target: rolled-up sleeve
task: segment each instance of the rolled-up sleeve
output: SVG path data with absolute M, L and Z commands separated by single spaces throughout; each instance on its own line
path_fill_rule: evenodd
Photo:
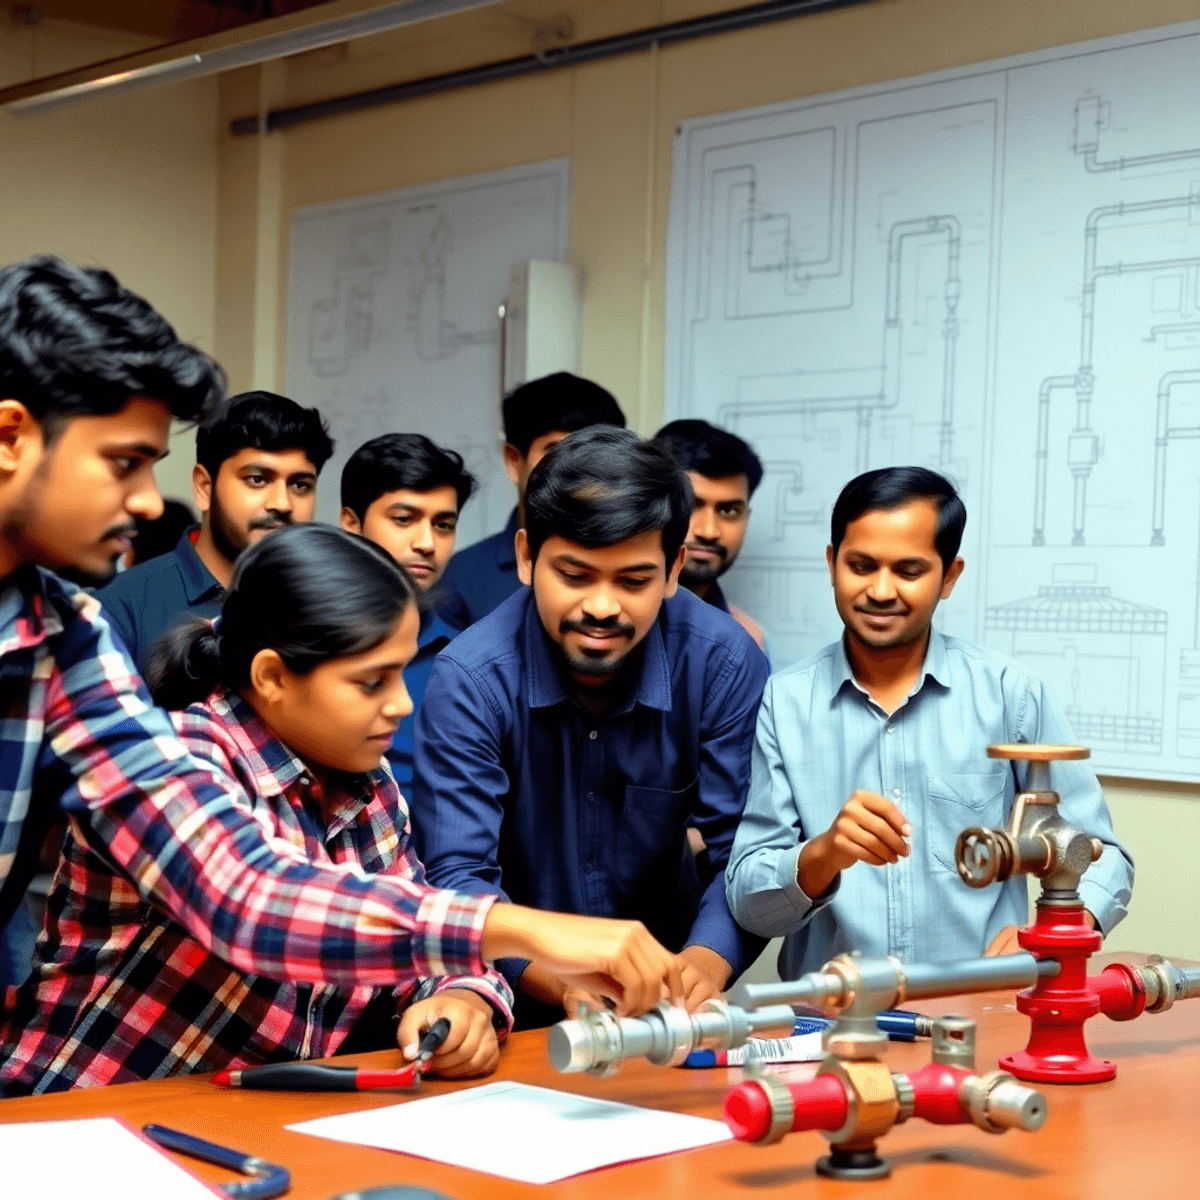
M 732 913 L 742 926 L 763 937 L 779 937 L 800 929 L 832 900 L 838 889 L 839 876 L 821 898 L 815 900 L 806 895 L 797 882 L 797 862 L 807 837 L 800 815 L 798 804 L 779 749 L 776 725 L 775 680 L 767 683 L 760 707 L 751 759 L 750 780 L 747 800 L 726 873 L 727 898 Z

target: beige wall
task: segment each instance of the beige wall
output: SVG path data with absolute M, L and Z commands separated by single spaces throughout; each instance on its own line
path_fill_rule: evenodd
M 214 345 L 217 149 L 217 81 L 200 81 L 79 104 L 39 116 L 0 115 L 0 260 L 8 263 L 32 253 L 50 251 L 84 264 L 104 266 L 163 312 L 182 336 L 212 353 Z M 32 68 L 41 75 L 140 48 L 145 41 L 47 19 L 33 30 L 15 28 L 0 14 L 0 83 L 8 85 L 28 79 Z M 174 438 L 172 455 L 157 469 L 163 493 L 191 499 L 190 475 L 194 442 L 191 434 Z

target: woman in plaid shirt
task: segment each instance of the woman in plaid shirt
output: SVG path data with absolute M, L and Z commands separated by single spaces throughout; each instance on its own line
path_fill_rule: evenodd
M 511 1026 L 511 992 L 486 959 L 519 954 L 553 966 L 579 961 L 579 943 L 633 942 L 642 966 L 623 988 L 593 976 L 581 984 L 617 997 L 626 1012 L 647 1008 L 663 978 L 680 987 L 669 954 L 632 923 L 544 913 L 428 887 L 412 847 L 407 809 L 383 758 L 397 724 L 411 709 L 401 671 L 415 652 L 418 618 L 414 584 L 386 553 L 372 543 L 323 525 L 300 525 L 279 531 L 244 553 L 215 630 L 200 619 L 164 637 L 148 671 L 155 699 L 173 711 L 176 728 L 195 761 L 256 820 L 275 853 L 358 876 L 385 873 L 421 897 L 413 958 L 438 960 L 461 972 L 426 978 L 400 966 L 394 989 L 279 982 L 238 970 L 206 949 L 170 917 L 150 904 L 72 829 L 67 837 L 30 977 L 10 1011 L 19 1039 L 0 1062 L 0 1090 L 6 1095 L 53 1091 L 378 1048 L 395 1040 L 411 1058 L 421 1031 L 444 1015 L 452 1030 L 430 1066 L 448 1076 L 484 1075 L 498 1063 L 499 1041 Z

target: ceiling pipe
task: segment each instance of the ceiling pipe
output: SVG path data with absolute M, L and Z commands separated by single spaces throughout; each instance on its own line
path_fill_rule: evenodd
M 777 22 L 870 3 L 878 0 L 770 0 L 727 11 L 660 25 L 528 55 L 316 101 L 272 109 L 267 112 L 234 119 L 229 126 L 235 137 L 284 130 L 321 119 L 349 114 L 463 88 L 514 79 L 543 72 L 582 65 L 711 36 L 750 29 Z
M 276 25 L 276 31 L 247 39 L 241 30 L 171 47 L 174 56 L 163 58 L 162 47 L 0 90 L 0 109 L 19 115 L 32 115 L 95 96 L 116 94 L 151 85 L 173 83 L 230 70 L 312 50 L 436 18 L 494 5 L 498 0 L 397 0 L 380 6 L 298 25 L 302 14 L 270 20 L 249 28 L 260 29 L 265 25 Z

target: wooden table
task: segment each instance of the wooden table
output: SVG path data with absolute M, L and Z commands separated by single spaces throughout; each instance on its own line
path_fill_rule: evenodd
M 1092 1052 L 1116 1060 L 1119 1076 L 1111 1083 L 1073 1087 L 1041 1085 L 1049 1099 L 1049 1119 L 1040 1133 L 990 1136 L 972 1126 L 936 1127 L 914 1119 L 886 1136 L 880 1148 L 895 1168 L 890 1179 L 873 1183 L 840 1183 L 815 1176 L 814 1162 L 827 1146 L 819 1134 L 791 1134 L 776 1146 L 760 1148 L 735 1142 L 601 1170 L 543 1187 L 527 1185 L 379 1150 L 355 1147 L 286 1131 L 284 1125 L 319 1116 L 398 1103 L 404 1093 L 336 1095 L 224 1093 L 199 1076 L 0 1102 L 0 1122 L 114 1115 L 138 1127 L 153 1120 L 290 1167 L 293 1177 L 292 1197 L 327 1200 L 344 1191 L 388 1182 L 432 1187 L 456 1199 L 538 1197 L 544 1200 L 633 1200 L 640 1197 L 683 1197 L 689 1200 L 753 1196 L 846 1197 L 854 1193 L 886 1200 L 1021 1198 L 1107 1200 L 1142 1195 L 1180 1200 L 1200 1194 L 1200 1002 L 1190 1000 L 1164 1014 L 1116 1024 L 1100 1016 L 1088 1024 Z M 543 1031 L 512 1036 L 494 1076 L 720 1119 L 722 1098 L 738 1071 L 661 1069 L 633 1061 L 609 1079 L 557 1075 L 546 1061 Z M 1024 1046 L 1028 1022 L 1013 1009 L 1011 993 L 921 1003 L 922 1012 L 960 1012 L 979 1020 L 979 1069 L 992 1069 L 1000 1055 Z M 928 1043 L 892 1044 L 888 1061 L 894 1070 L 915 1069 L 928 1060 Z M 399 1055 L 385 1052 L 340 1061 L 399 1066 Z M 213 1182 L 228 1182 L 230 1174 L 186 1159 L 195 1173 Z M 455 1085 L 428 1080 L 419 1094 L 432 1095 Z

